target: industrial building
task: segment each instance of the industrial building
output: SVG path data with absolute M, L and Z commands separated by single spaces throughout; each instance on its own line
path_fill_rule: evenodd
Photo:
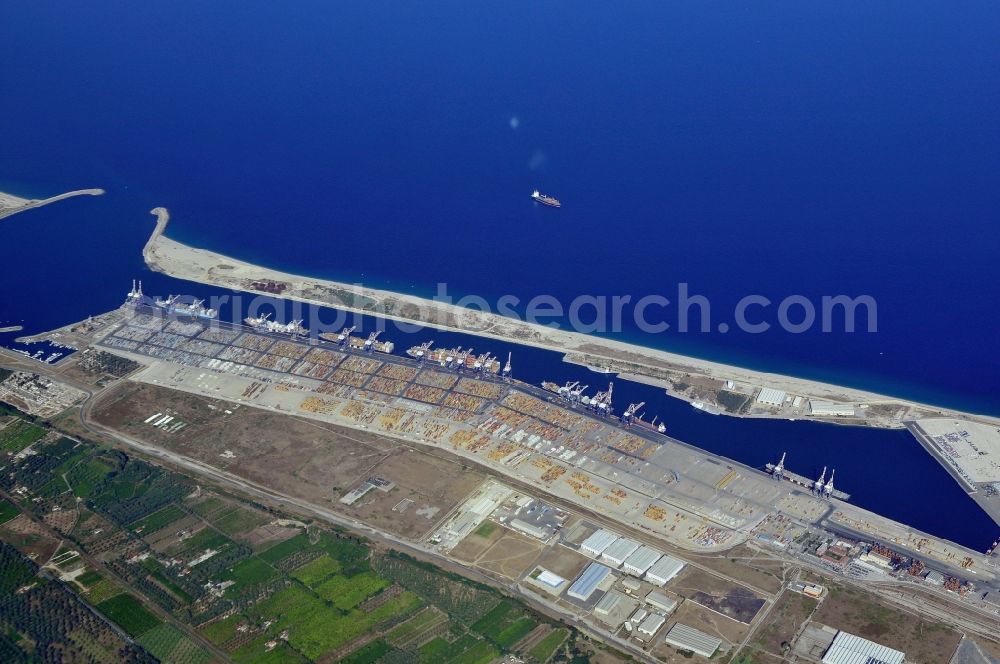
M 602 616 L 606 616 L 616 610 L 625 598 L 625 595 L 615 590 L 611 590 L 607 592 L 595 606 L 593 611 L 597 615 Z
M 567 595 L 583 602 L 586 602 L 597 588 L 611 573 L 611 569 L 593 561 L 574 582 L 567 591 Z
M 599 556 L 612 544 L 619 539 L 619 535 L 611 531 L 601 529 L 591 535 L 581 543 L 580 548 L 583 552 L 595 557 Z
M 374 476 L 369 478 L 364 482 L 341 498 L 340 502 L 346 505 L 352 505 L 363 497 L 370 491 L 376 489 L 383 492 L 389 492 L 395 487 L 395 483 L 380 477 Z
M 690 651 L 707 658 L 711 658 L 722 645 L 722 640 L 689 626 L 676 622 L 666 635 L 665 642 L 682 650 Z
M 933 570 L 925 575 L 924 579 L 926 583 L 937 586 L 941 586 L 945 583 L 945 578 L 943 574 L 937 571 Z
M 619 568 L 629 557 L 639 549 L 640 545 L 639 543 L 628 538 L 619 538 L 604 550 L 601 555 L 601 559 Z
M 847 404 L 836 403 L 828 401 L 811 399 L 809 402 L 810 410 L 810 414 L 819 416 L 836 417 L 853 417 L 856 413 L 854 406 Z
M 656 613 L 651 613 L 640 623 L 636 629 L 636 635 L 640 640 L 647 641 L 651 640 L 659 629 L 666 623 L 666 617 Z
M 664 555 L 655 563 L 650 568 L 645 575 L 645 580 L 655 585 L 663 586 L 676 576 L 684 568 L 684 563 L 681 561 L 668 555 Z
M 641 584 L 638 580 L 629 577 L 625 577 L 621 579 L 621 584 L 627 593 L 634 593 L 640 590 Z
M 783 405 L 787 397 L 786 392 L 770 388 L 762 388 L 756 398 L 756 402 L 759 404 L 778 407 Z
M 510 522 L 510 526 L 514 529 L 522 533 L 541 540 L 547 540 L 550 534 L 550 531 L 537 525 L 525 521 L 521 519 L 515 519 Z
M 659 551 L 646 545 L 642 545 L 624 561 L 623 569 L 627 573 L 641 578 L 663 554 Z
M 652 591 L 645 597 L 645 603 L 668 614 L 672 612 L 677 607 L 677 601 L 658 591 Z
M 534 579 L 550 588 L 557 588 L 567 581 L 558 575 L 548 570 L 542 570 L 540 574 Z
M 839 631 L 822 659 L 822 664 L 903 664 L 906 655 L 901 652 L 852 634 Z

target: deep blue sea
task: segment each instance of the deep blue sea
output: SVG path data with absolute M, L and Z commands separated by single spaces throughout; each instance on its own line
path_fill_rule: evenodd
M 134 278 L 144 278 L 148 292 L 213 293 L 146 272 L 139 253 L 159 204 L 171 210 L 171 237 L 270 266 L 421 294 L 434 294 L 440 281 L 455 295 L 573 298 L 579 294 L 676 297 L 679 282 L 712 302 L 712 332 L 645 334 L 627 320 L 618 338 L 725 362 L 845 384 L 978 412 L 1000 414 L 997 259 L 1000 254 L 1000 6 L 993 2 L 669 2 L 346 3 L 180 2 L 11 3 L 0 12 L 0 190 L 36 198 L 84 187 L 103 187 L 105 197 L 75 199 L 0 221 L 0 325 L 23 324 L 32 333 L 117 306 Z M 747 422 L 706 416 L 649 388 L 622 385 L 621 396 L 646 399 L 680 439 L 758 466 L 788 449 L 791 468 L 810 475 L 829 463 L 857 503 L 980 549 L 993 540 L 997 529 L 907 434 L 784 422 Z M 762 294 L 776 303 L 789 295 L 870 295 L 878 304 L 878 332 L 717 332 L 741 296 Z M 551 354 L 524 349 L 514 356 L 520 378 L 570 378 L 576 371 Z M 527 196 L 536 187 L 564 201 L 559 211 L 536 206 Z

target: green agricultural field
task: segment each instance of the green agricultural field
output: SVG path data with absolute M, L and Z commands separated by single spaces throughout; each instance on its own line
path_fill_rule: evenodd
M 213 622 L 201 628 L 200 631 L 202 635 L 214 644 L 221 645 L 236 635 L 236 629 L 239 624 L 245 620 L 244 616 L 240 614 L 235 614 L 224 619 Z
M 281 640 L 272 650 L 268 651 L 265 644 L 272 638 L 264 634 L 232 654 L 233 659 L 240 664 L 294 664 L 300 662 L 307 662 L 302 656 L 286 643 Z
M 344 537 L 340 537 L 328 532 L 322 532 L 318 546 L 324 551 L 340 563 L 346 575 L 351 575 L 369 570 L 368 558 L 370 553 L 368 547 L 356 540 Z
M 495 646 L 485 641 L 479 641 L 471 648 L 449 660 L 450 664 L 487 664 L 499 656 L 500 652 Z
M 423 611 L 404 623 L 398 626 L 388 633 L 385 638 L 389 641 L 393 643 L 404 641 L 415 636 L 432 624 L 441 620 L 443 615 L 429 608 Z
M 88 570 L 75 579 L 76 583 L 85 588 L 89 588 L 100 582 L 103 577 L 97 572 L 93 570 Z
M 442 637 L 436 637 L 423 645 L 418 649 L 419 661 L 423 663 L 430 664 L 437 662 L 446 661 L 451 644 Z
M 382 638 L 369 643 L 340 660 L 341 664 L 374 664 L 393 649 Z
M 389 585 L 389 581 L 371 572 L 367 572 L 351 577 L 335 576 L 323 583 L 314 590 L 322 598 L 332 602 L 334 606 L 342 610 L 350 609 Z
M 330 651 L 340 647 L 367 632 L 383 621 L 393 617 L 407 614 L 420 606 L 420 601 L 415 595 L 405 592 L 368 613 L 358 610 L 343 614 L 301 586 L 290 586 L 253 607 L 252 611 L 257 615 L 257 622 L 276 620 L 269 630 L 275 634 L 287 628 L 290 632 L 289 640 L 292 646 L 310 659 L 318 659 Z
M 0 524 L 5 523 L 19 515 L 21 510 L 6 500 L 0 499 Z
M 471 629 L 482 634 L 504 648 L 508 648 L 516 643 L 534 629 L 538 622 L 526 615 L 510 601 L 504 601 L 497 606 L 473 625 Z
M 46 434 L 45 429 L 37 425 L 19 419 L 0 430 L 0 450 L 9 452 L 15 454 L 42 438 Z
M 192 510 L 199 515 L 203 517 L 209 517 L 214 513 L 228 506 L 228 504 L 222 499 L 216 496 L 210 496 L 204 500 L 191 506 Z
M 126 594 L 121 594 L 98 604 L 96 608 L 102 613 L 117 624 L 126 632 L 134 637 L 139 637 L 160 624 L 160 620 L 146 609 L 140 602 L 130 595 Z
M 151 572 L 150 577 L 154 579 L 185 604 L 191 603 L 194 599 L 191 595 L 170 578 L 161 570 Z
M 340 571 L 341 567 L 339 562 L 330 557 L 329 554 L 324 554 L 319 557 L 295 569 L 290 575 L 291 576 L 310 588 L 314 588 L 332 575 Z
M 228 589 L 234 596 L 243 588 L 264 583 L 278 576 L 278 572 L 268 564 L 256 557 L 251 557 L 237 564 L 225 574 L 224 579 L 235 581 L 235 584 Z
M 502 648 L 509 648 L 518 642 L 537 627 L 537 622 L 531 618 L 526 616 L 517 620 L 503 629 L 497 636 L 495 640 Z
M 173 554 L 192 553 L 199 553 L 207 549 L 213 549 L 219 551 L 225 550 L 234 544 L 233 542 L 224 535 L 209 527 L 204 528 L 188 539 L 172 546 L 168 551 Z
M 82 498 L 88 498 L 105 479 L 112 469 L 108 464 L 98 459 L 90 458 L 79 462 L 70 469 L 67 474 L 67 480 L 76 496 Z
M 451 643 L 441 637 L 436 637 L 418 649 L 419 661 L 423 664 L 436 664 L 440 662 L 449 662 L 465 653 L 473 650 L 485 652 L 491 650 L 492 646 L 470 634 L 466 634 Z
M 60 458 L 60 463 L 50 471 L 52 478 L 57 481 L 59 494 L 66 490 L 66 481 L 63 477 L 69 475 L 73 469 L 85 463 L 89 460 L 92 451 L 88 446 L 66 447 L 67 443 L 74 445 L 73 441 L 62 437 L 54 445 L 55 449 L 50 453 Z
M 97 605 L 105 601 L 122 593 L 123 589 L 113 582 L 107 579 L 102 579 L 93 586 L 87 589 L 85 596 L 92 605 Z
M 210 658 L 205 651 L 187 638 L 182 632 L 172 625 L 162 624 L 145 633 L 139 640 L 140 644 L 158 659 L 166 664 L 193 664 L 207 662 Z
M 540 662 L 546 662 L 566 639 L 567 631 L 562 629 L 557 629 L 547 635 L 539 641 L 530 649 L 529 654 L 535 659 Z
M 288 556 L 310 547 L 307 535 L 301 534 L 277 544 L 259 554 L 260 558 L 273 565 L 278 563 Z
M 466 625 L 474 624 L 500 604 L 502 599 L 495 591 L 429 565 L 410 559 L 405 555 L 389 555 L 376 557 L 374 565 L 380 575 L 396 582 L 441 609 L 454 619 Z
M 170 524 L 184 517 L 187 513 L 181 508 L 174 504 L 172 504 L 135 522 L 128 527 L 135 531 L 147 535 L 153 533 Z
M 267 522 L 267 519 L 247 509 L 240 507 L 234 507 L 234 508 L 221 514 L 218 516 L 214 516 L 209 519 L 218 529 L 230 536 L 249 531 Z

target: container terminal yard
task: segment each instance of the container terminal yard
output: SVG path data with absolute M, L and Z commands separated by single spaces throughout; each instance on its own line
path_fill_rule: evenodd
M 609 633 L 602 636 L 647 660 L 673 636 L 705 624 L 671 603 L 679 600 L 669 584 L 662 600 L 658 576 L 702 558 L 751 547 L 777 559 L 792 560 L 858 583 L 901 585 L 959 600 L 976 612 L 990 614 L 988 599 L 1000 590 L 1000 568 L 995 552 L 976 552 L 914 530 L 846 502 L 849 495 L 834 486 L 834 469 L 813 480 L 793 473 L 794 459 L 778 458 L 764 470 L 751 468 L 687 445 L 668 436 L 669 425 L 643 413 L 643 404 L 615 404 L 613 383 L 589 396 L 579 384 L 530 385 L 515 380 L 516 356 L 502 363 L 490 353 L 474 355 L 472 350 L 411 348 L 406 357 L 391 354 L 391 341 L 351 336 L 352 328 L 319 341 L 303 337 L 299 325 L 235 325 L 143 301 L 134 288 L 123 308 L 77 326 L 76 345 L 142 364 L 126 382 L 231 403 L 233 410 L 246 406 L 391 437 L 413 445 L 439 449 L 484 467 L 493 477 L 416 540 L 426 549 L 457 560 L 472 558 L 485 565 L 486 553 L 470 554 L 471 543 L 495 521 L 518 542 L 535 541 L 542 554 L 523 572 L 504 572 L 518 590 Z M 330 499 L 342 505 L 361 504 L 393 491 L 399 478 L 373 475 L 337 491 Z M 766 615 L 772 600 L 743 598 L 735 621 L 743 627 L 722 635 L 719 648 L 734 649 Z M 145 426 L 163 436 L 181 435 L 188 422 L 164 407 L 144 414 Z M 645 578 L 642 590 L 655 600 L 637 601 L 631 577 Z M 394 515 L 405 514 L 413 500 L 392 498 Z M 547 560 L 562 555 L 582 561 L 574 567 Z M 609 539 L 608 551 L 597 550 L 594 539 Z M 850 478 L 836 477 L 842 488 L 850 487 Z
M 629 425 L 637 404 L 630 404 L 618 415 L 595 406 L 573 405 L 549 389 L 512 380 L 512 358 L 494 380 L 492 371 L 467 371 L 467 362 L 453 362 L 453 368 L 421 360 L 365 351 L 365 344 L 327 343 L 191 317 L 165 317 L 155 307 L 129 305 L 133 315 L 108 331 L 98 345 L 150 365 L 132 379 L 348 426 L 380 430 L 425 444 L 440 446 L 568 500 L 598 507 L 618 520 L 690 550 L 723 550 L 755 536 L 753 531 L 770 516 L 784 514 L 842 534 L 879 539 L 954 574 L 973 569 L 978 582 L 994 582 L 999 571 L 995 559 L 919 533 L 843 501 L 848 495 L 832 487 L 833 471 L 822 483 L 797 476 L 783 465 L 777 481 L 764 472 L 713 456 L 669 437 L 651 427 Z M 590 400 L 601 403 L 613 385 Z M 833 495 L 824 496 L 828 484 Z

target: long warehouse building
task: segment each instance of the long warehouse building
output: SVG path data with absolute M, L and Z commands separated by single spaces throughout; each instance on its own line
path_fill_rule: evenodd
M 681 561 L 668 555 L 664 555 L 655 563 L 650 568 L 645 575 L 645 580 L 655 585 L 663 586 L 676 576 L 684 568 L 684 563 Z
M 611 569 L 593 561 L 574 582 L 567 591 L 567 595 L 583 602 L 586 602 L 597 588 L 607 577 L 611 573 Z
M 906 655 L 902 652 L 849 633 L 839 631 L 822 659 L 822 664 L 903 664 Z
M 624 561 L 623 569 L 627 573 L 640 578 L 650 569 L 657 560 L 661 557 L 662 553 L 658 550 L 646 545 L 642 545 Z
M 606 549 L 601 555 L 601 559 L 617 567 L 619 567 L 634 553 L 640 548 L 640 543 L 625 537 L 618 539 Z
M 620 535 L 608 530 L 602 529 L 595 532 L 584 540 L 580 545 L 580 549 L 585 553 L 595 557 L 599 556 L 612 544 L 619 539 Z
M 687 625 L 676 622 L 666 635 L 665 642 L 682 650 L 688 650 L 707 658 L 711 658 L 722 645 L 722 640 Z

